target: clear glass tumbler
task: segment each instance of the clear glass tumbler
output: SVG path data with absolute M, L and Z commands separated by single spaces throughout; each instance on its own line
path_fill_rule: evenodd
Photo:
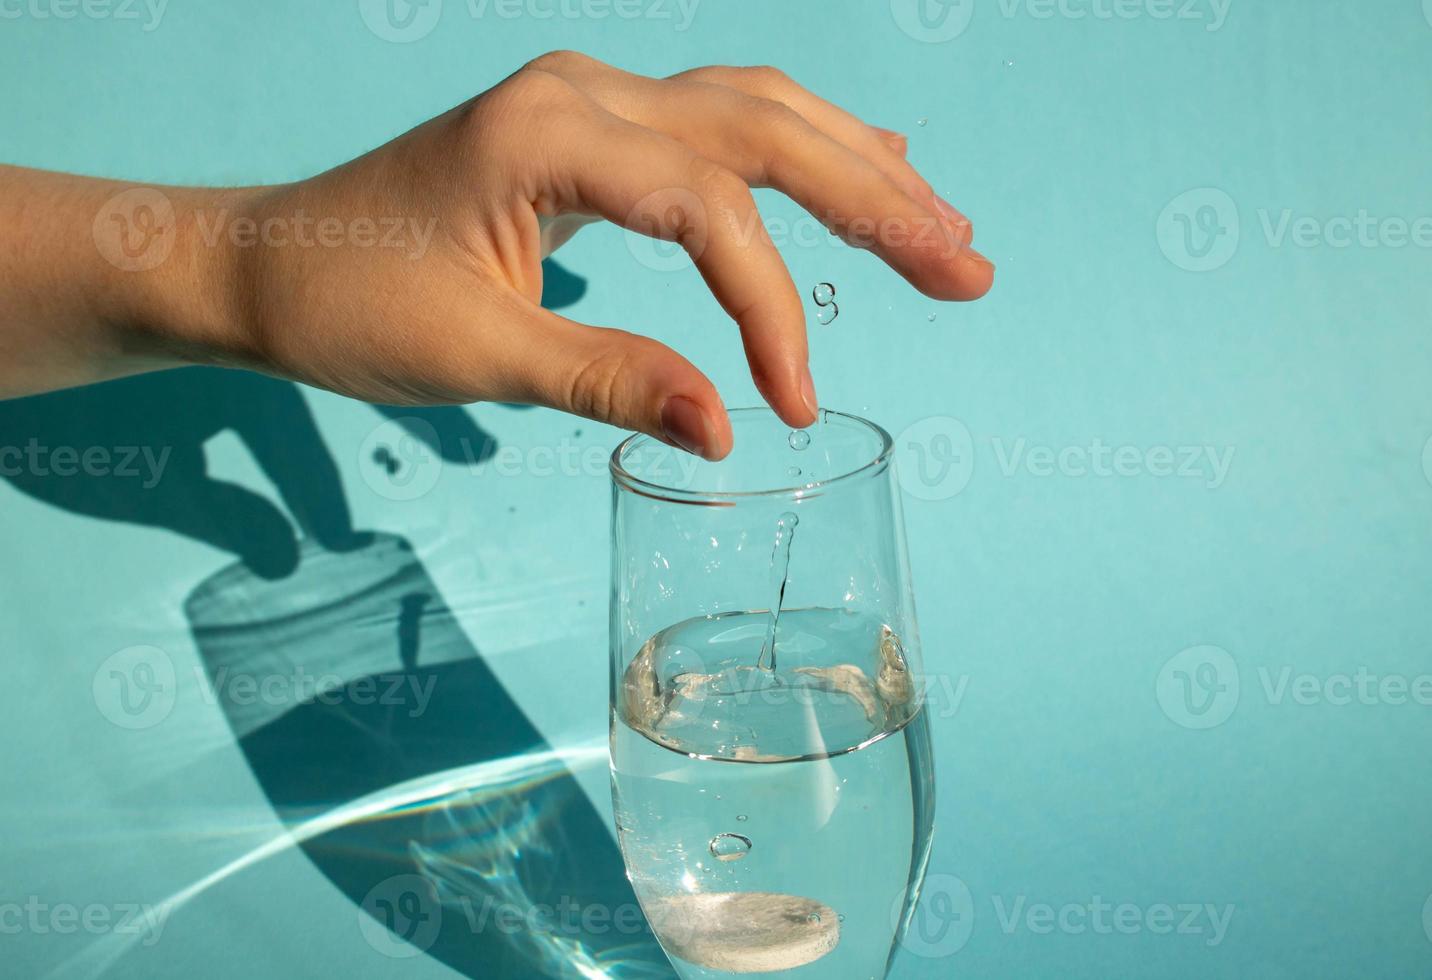
M 613 454 L 613 584 L 611 602 L 611 756 L 616 823 L 628 874 L 653 929 L 683 980 L 748 975 L 861 980 L 885 977 L 917 899 L 929 851 L 933 820 L 933 769 L 917 630 L 889 435 L 868 420 L 825 410 L 810 429 L 793 431 L 766 408 L 732 411 L 736 448 L 724 462 L 708 463 L 640 435 L 627 440 Z

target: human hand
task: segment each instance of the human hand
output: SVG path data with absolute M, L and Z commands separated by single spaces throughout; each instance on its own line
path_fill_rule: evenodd
M 786 423 L 801 427 L 815 421 L 817 401 L 808 367 L 804 304 L 754 205 L 750 187 L 773 187 L 790 196 L 846 242 L 871 250 L 926 295 L 943 300 L 975 299 L 990 289 L 994 267 L 970 247 L 971 225 L 906 162 L 904 138 L 861 122 L 769 68 L 704 67 L 661 80 L 630 74 L 569 51 L 539 57 L 487 92 L 348 164 L 296 184 L 236 191 L 174 192 L 177 258 L 167 274 L 212 297 L 189 303 L 206 329 L 190 331 L 173 311 L 124 316 L 148 324 L 153 348 L 196 360 L 246 365 L 373 402 L 407 404 L 460 403 L 487 400 L 540 404 L 647 433 L 713 460 L 729 452 L 733 436 L 722 401 L 711 382 L 684 357 L 648 337 L 573 322 L 540 306 L 543 258 L 587 223 L 600 219 L 681 244 L 738 328 L 757 389 Z M 262 229 L 395 220 L 431 234 L 421 252 L 340 242 L 330 247 L 239 247 L 204 239 L 217 210 Z

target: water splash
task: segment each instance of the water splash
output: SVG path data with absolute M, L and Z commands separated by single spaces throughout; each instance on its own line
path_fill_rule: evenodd
M 768 628 L 757 666 L 774 673 L 777 667 L 776 654 L 776 632 L 788 579 L 790 550 L 796 527 L 799 523 L 797 515 L 787 511 L 777 520 L 775 540 L 771 559 L 770 576 L 771 596 Z

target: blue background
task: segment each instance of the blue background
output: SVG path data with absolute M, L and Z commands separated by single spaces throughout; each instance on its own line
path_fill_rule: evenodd
M 1322 684 L 1363 673 L 1412 681 L 1432 671 L 1432 427 L 1429 241 L 1397 248 L 1395 229 L 1346 244 L 1332 219 L 1432 217 L 1432 15 L 1416 0 L 1233 2 L 1220 23 L 1206 0 L 1169 19 L 1162 3 L 1066 2 L 1063 8 L 980 0 L 923 29 L 904 0 L 700 1 L 686 30 L 674 5 L 640 18 L 479 14 L 452 0 L 426 35 L 400 44 L 370 31 L 357 5 L 173 0 L 160 17 L 38 17 L 54 8 L 28 0 L 0 18 L 0 157 L 8 162 L 151 182 L 248 184 L 298 179 L 343 161 L 492 85 L 531 56 L 570 47 L 657 76 L 705 63 L 771 64 L 872 122 L 908 133 L 911 160 L 976 223 L 978 245 L 1000 268 L 994 292 L 979 304 L 941 307 L 917 295 L 872 257 L 823 240 L 782 247 L 798 284 L 836 283 L 841 317 L 810 330 L 821 401 L 904 431 L 907 523 L 928 672 L 964 694 L 935 720 L 940 812 L 930 898 L 895 976 L 1410 976 L 1432 969 L 1430 705 L 1384 692 L 1343 705 L 1276 689 L 1284 668 Z M 0 717 L 0 902 L 157 903 L 277 837 L 284 828 L 202 682 L 184 597 L 235 556 L 194 536 L 72 508 L 60 477 L 36 494 L 0 484 L 0 644 L 10 676 Z M 395 424 L 362 404 L 303 388 L 357 526 L 406 537 L 476 649 L 550 746 L 573 749 L 576 779 L 605 816 L 607 492 L 601 465 L 544 470 L 542 450 L 615 445 L 619 432 L 548 412 L 482 404 L 433 425 L 517 454 L 473 465 L 453 450 L 420 498 L 397 500 L 372 447 L 404 444 Z M 282 848 L 203 889 L 147 948 L 110 935 L 21 929 L 0 932 L 0 972 L 16 976 L 458 976 L 436 957 L 390 960 L 365 940 L 353 902 L 295 848 Z M 734 332 L 693 271 L 645 268 L 617 229 L 593 227 L 560 252 L 575 318 L 650 332 L 708 370 L 730 404 L 756 403 Z M 130 389 L 122 396 L 136 431 L 199 412 L 210 474 L 276 502 L 278 489 L 200 386 Z M 137 645 L 161 648 L 178 676 L 169 714 L 141 731 L 112 724 L 96 679 L 109 656 Z M 1233 453 L 1225 479 L 1163 475 L 1151 457 L 1104 477 L 1077 463 L 1093 444 Z M 1000 917 L 1012 907 L 1089 905 L 1136 905 L 1142 925 L 1129 933 Z M 1233 906 L 1227 932 L 1154 932 L 1143 917 L 1160 904 Z M 66 396 L 41 411 L 80 447 L 107 409 Z M 1314 245 L 1276 236 L 1284 211 L 1334 235 Z M 1069 452 L 1049 470 L 1008 460 L 1016 445 Z M 948 470 L 932 482 L 907 472 L 919 440 Z M 0 445 L 31 438 L 12 408 L 0 413 Z M 798 220 L 790 202 L 761 194 L 768 218 Z

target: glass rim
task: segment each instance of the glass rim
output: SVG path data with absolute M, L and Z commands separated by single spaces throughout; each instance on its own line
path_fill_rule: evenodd
M 633 474 L 622 462 L 624 456 L 631 450 L 648 443 L 657 445 L 676 453 L 685 452 L 645 433 L 635 433 L 622 441 L 613 451 L 609 460 L 609 470 L 614 483 L 618 488 L 668 502 L 729 506 L 745 500 L 781 498 L 797 499 L 819 495 L 832 485 L 860 477 L 874 477 L 888 468 L 894 452 L 894 440 L 883 427 L 863 417 L 839 411 L 821 408 L 818 421 L 833 417 L 857 424 L 875 436 L 880 448 L 872 459 L 825 479 L 796 485 L 757 490 L 730 491 L 712 490 L 687 490 L 644 479 Z M 728 409 L 729 416 L 748 416 L 758 414 L 779 418 L 769 406 L 745 406 Z

